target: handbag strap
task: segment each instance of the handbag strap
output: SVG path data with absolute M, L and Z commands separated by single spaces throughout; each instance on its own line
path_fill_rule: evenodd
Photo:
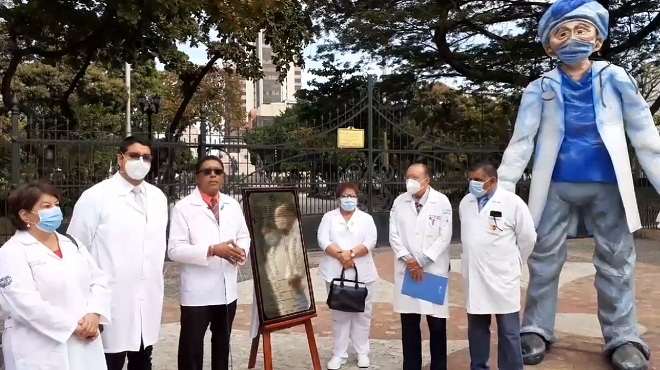
M 340 283 L 341 286 L 344 287 L 344 282 L 347 281 L 354 281 L 355 285 L 355 289 L 359 287 L 358 281 L 359 283 L 358 275 L 358 271 L 356 266 L 354 264 L 353 268 L 355 271 L 355 279 L 353 280 L 349 280 L 345 279 L 345 270 L 346 270 L 342 265 L 342 269 L 340 277 L 341 280 Z

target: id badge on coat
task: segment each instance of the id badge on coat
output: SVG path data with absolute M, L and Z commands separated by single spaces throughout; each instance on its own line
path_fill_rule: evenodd
M 498 219 L 493 217 L 489 217 L 489 220 L 487 230 L 488 234 L 495 235 L 499 235 L 503 232 L 503 227 L 502 227 L 504 223 L 502 219 Z
M 487 230 L 488 234 L 495 235 L 499 235 L 501 231 L 497 229 L 497 227 L 491 220 L 489 223 L 488 228 Z
M 440 230 L 442 221 L 442 217 L 438 215 L 429 215 L 428 218 L 428 222 L 432 230 Z
M 443 223 L 447 223 L 448 221 L 447 217 L 451 217 L 451 211 L 443 210 L 445 211 L 441 211 L 441 214 L 435 215 L 429 215 L 428 218 L 428 222 L 432 229 L 439 231 L 440 231 L 443 226 Z

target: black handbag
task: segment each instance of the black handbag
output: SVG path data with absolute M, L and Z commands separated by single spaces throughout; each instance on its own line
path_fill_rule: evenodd
M 345 279 L 345 270 L 343 267 L 340 278 L 336 278 L 331 281 L 327 302 L 330 309 L 346 312 L 364 312 L 365 308 L 365 303 L 368 292 L 366 284 L 358 281 L 358 273 L 356 268 L 355 280 L 349 280 Z

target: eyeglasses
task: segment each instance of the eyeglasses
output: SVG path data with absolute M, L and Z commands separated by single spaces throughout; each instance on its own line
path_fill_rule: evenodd
M 588 41 L 597 35 L 597 29 L 592 25 L 585 23 L 580 23 L 573 27 L 572 29 L 566 26 L 559 27 L 556 31 L 553 32 L 553 37 L 561 41 L 565 41 L 573 37 L 581 40 Z
M 153 157 L 149 154 L 142 154 L 134 152 L 127 152 L 122 154 L 126 157 L 127 157 L 132 160 L 137 160 L 141 159 L 146 162 L 151 162 Z
M 205 175 L 205 176 L 209 176 L 213 173 L 214 175 L 219 176 L 224 174 L 224 171 L 221 169 L 213 169 L 207 168 L 209 169 L 202 169 L 197 172 L 199 174 L 201 173 Z
M 353 198 L 357 199 L 358 198 L 357 195 L 349 194 L 344 194 L 340 195 L 340 198 Z

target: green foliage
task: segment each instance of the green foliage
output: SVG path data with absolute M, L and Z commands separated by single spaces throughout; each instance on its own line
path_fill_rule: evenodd
M 420 87 L 409 109 L 409 122 L 416 134 L 433 138 L 436 143 L 440 145 L 452 143 L 496 145 L 504 143 L 509 139 L 515 115 L 518 95 L 492 95 L 466 94 L 442 84 L 426 84 Z
M 321 49 L 320 59 L 333 60 L 334 55 L 343 51 L 363 53 L 401 74 L 411 74 L 422 80 L 431 81 L 444 77 L 459 77 L 464 79 L 466 87 L 476 83 L 478 89 L 497 89 L 520 88 L 550 68 L 552 63 L 536 39 L 538 20 L 550 3 L 534 1 L 494 1 L 472 0 L 439 1 L 367 0 L 348 1 L 312 0 L 314 15 L 319 21 L 323 30 L 336 37 Z M 660 54 L 660 4 L 655 0 L 600 0 L 610 11 L 610 37 L 602 52 L 603 56 L 635 73 L 645 64 L 658 62 Z
M 302 65 L 302 50 L 312 37 L 312 26 L 308 8 L 299 0 L 216 1 L 208 0 L 187 0 L 183 1 L 153 0 L 139 2 L 123 0 L 87 1 L 61 1 L 39 0 L 29 1 L 9 0 L 0 5 L 0 40 L 2 76 L 1 90 L 5 111 L 11 107 L 15 92 L 19 70 L 28 64 L 40 63 L 41 78 L 48 80 L 48 84 L 28 80 L 28 84 L 48 88 L 29 92 L 33 102 L 41 102 L 47 107 L 55 102 L 61 106 L 59 114 L 77 126 L 76 104 L 71 95 L 88 76 L 88 67 L 101 66 L 109 72 L 109 78 L 122 69 L 125 62 L 133 64 L 137 70 L 152 66 L 156 58 L 179 80 L 174 86 L 181 91 L 168 93 L 179 98 L 178 107 L 174 110 L 167 128 L 168 138 L 177 138 L 186 129 L 186 111 L 207 74 L 221 71 L 215 64 L 221 60 L 223 69 L 245 78 L 257 78 L 263 74 L 254 44 L 262 30 L 264 39 L 272 47 L 274 65 L 282 78 L 293 63 Z M 178 48 L 183 42 L 195 46 L 205 46 L 208 51 L 208 62 L 203 66 L 194 65 Z M 43 111 L 42 107 L 31 107 L 21 104 L 26 112 Z M 144 86 L 154 94 L 157 84 L 150 87 L 146 80 Z M 102 104 L 114 104 L 113 100 L 104 100 Z M 53 70 L 48 71 L 42 66 L 51 66 Z M 149 73 L 144 73 L 144 78 L 150 78 Z M 96 108 L 85 114 L 94 114 Z
M 373 98 L 379 110 L 386 112 L 390 110 L 400 114 L 394 116 L 394 122 L 389 123 L 379 119 L 373 128 L 374 149 L 381 151 L 385 148 L 434 151 L 441 148 L 479 145 L 498 148 L 508 140 L 519 96 L 515 95 L 479 95 L 464 93 L 438 83 L 416 83 L 410 75 L 385 76 L 375 84 Z M 260 164 L 268 173 L 309 173 L 313 176 L 320 175 L 324 180 L 332 179 L 345 172 L 350 166 L 364 170 L 368 167 L 367 152 L 358 150 L 344 151 L 336 149 L 336 131 L 333 126 L 339 124 L 344 111 L 366 107 L 367 79 L 359 75 L 353 75 L 355 68 L 341 68 L 327 63 L 324 69 L 312 72 L 324 78 L 310 82 L 314 89 L 298 91 L 298 102 L 274 120 L 273 124 L 255 129 L 245 135 L 253 164 Z M 391 125 L 400 125 L 401 131 L 391 131 Z
M 180 119 L 179 132 L 196 123 L 205 122 L 218 133 L 224 129 L 223 123 L 228 124 L 234 129 L 242 127 L 246 121 L 245 114 L 241 99 L 241 80 L 237 74 L 221 70 L 212 70 L 202 80 L 191 100 L 185 112 Z M 182 91 L 182 81 L 173 73 L 162 73 L 160 90 L 162 91 L 162 109 L 161 118 L 157 127 L 161 133 L 165 130 L 176 114 L 184 97 Z

